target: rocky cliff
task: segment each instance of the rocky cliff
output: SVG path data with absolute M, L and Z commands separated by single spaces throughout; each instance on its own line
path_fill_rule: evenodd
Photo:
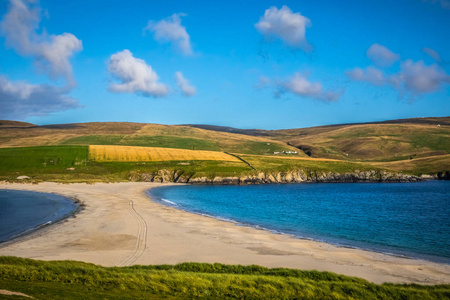
M 283 172 L 265 173 L 267 172 L 256 172 L 253 174 L 229 177 L 214 176 L 204 177 L 193 174 L 188 174 L 175 170 L 160 170 L 153 173 L 141 173 L 131 174 L 129 180 L 134 181 L 161 182 L 172 182 L 196 184 L 238 185 L 255 184 L 282 183 L 322 182 L 332 183 L 371 182 L 414 182 L 433 178 L 424 178 L 400 173 L 396 173 L 385 171 L 357 171 L 350 173 L 316 172 L 306 172 L 302 170 Z

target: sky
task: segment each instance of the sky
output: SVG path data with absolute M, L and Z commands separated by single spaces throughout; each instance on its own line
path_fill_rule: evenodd
M 0 119 L 24 121 L 40 125 L 67 123 L 117 121 L 168 124 L 207 124 L 247 128 L 274 129 L 307 127 L 331 124 L 367 122 L 416 117 L 450 116 L 450 0 L 282 1 L 275 0 L 219 1 L 187 0 L 142 1 L 132 0 L 60 1 L 0 0 Z

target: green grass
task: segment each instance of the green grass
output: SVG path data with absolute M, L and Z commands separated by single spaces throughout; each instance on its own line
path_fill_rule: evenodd
M 129 137 L 125 135 L 87 135 L 68 139 L 63 142 L 64 145 L 121 145 L 132 146 L 155 147 L 202 150 L 220 151 L 220 147 L 215 142 L 192 138 L 187 138 L 168 136 L 133 136 Z
M 289 148 L 286 146 L 281 145 L 277 143 L 265 142 L 248 141 L 244 141 L 234 145 L 229 145 L 224 151 L 235 153 L 250 154 L 265 155 L 269 155 L 275 152 L 288 151 L 293 151 L 294 149 Z
M 419 176 L 423 174 L 435 174 L 438 172 L 445 172 L 450 170 L 450 155 L 443 155 L 439 156 L 435 156 L 431 157 L 419 158 L 410 159 L 402 161 L 395 161 L 380 163 L 375 163 L 381 167 L 391 169 L 398 172 L 409 173 Z
M 357 170 L 362 171 L 375 170 L 379 170 L 379 168 L 363 164 L 343 161 L 321 161 L 297 159 L 286 159 L 273 157 L 269 157 L 250 155 L 242 155 L 241 157 L 249 163 L 255 168 L 260 171 L 267 172 L 273 172 L 277 171 L 284 172 L 292 170 L 300 170 L 322 172 L 329 172 L 342 173 L 353 172 Z
M 20 171 L 29 172 L 41 171 L 45 172 L 81 166 L 85 165 L 88 159 L 88 147 L 84 146 L 42 146 L 38 147 L 0 148 L 0 172 Z
M 440 150 L 447 151 L 445 152 L 450 153 L 450 134 L 442 135 L 443 134 L 431 133 L 433 134 L 411 135 L 411 137 L 410 137 L 412 145 L 416 147 L 417 148 L 422 148 L 420 147 L 427 148 L 437 151 Z
M 175 148 L 180 149 L 202 150 L 219 151 L 222 149 L 220 147 L 216 142 L 212 141 L 205 140 L 193 138 L 189 138 L 169 136 L 147 136 L 135 136 L 124 138 L 118 145 L 138 146 L 151 147 Z
M 119 143 L 123 138 L 125 135 L 104 134 L 106 135 L 89 135 L 76 137 L 68 139 L 62 142 L 62 145 L 115 145 Z
M 415 285 L 399 285 L 389 284 L 377 285 L 358 278 L 344 276 L 326 272 L 293 270 L 281 268 L 273 269 L 257 266 L 232 266 L 219 264 L 187 263 L 176 265 L 117 267 L 108 268 L 86 263 L 70 261 L 52 261 L 48 262 L 12 257 L 0 257 L 0 286 L 4 289 L 24 293 L 39 299 L 194 299 L 346 299 L 447 299 L 450 295 L 450 285 L 425 286 Z

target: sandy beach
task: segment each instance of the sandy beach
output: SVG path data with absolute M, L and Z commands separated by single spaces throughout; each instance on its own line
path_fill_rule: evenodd
M 329 244 L 306 240 L 297 239 L 289 236 L 276 234 L 181 211 L 152 202 L 145 193 L 147 189 L 164 185 L 156 183 L 133 183 L 63 184 L 52 183 L 28 184 L 0 183 L 0 189 L 14 189 L 53 193 L 77 199 L 83 204 L 83 209 L 75 216 L 11 242 L 0 245 L 0 255 L 16 256 L 44 260 L 76 260 L 108 266 L 126 266 L 136 264 L 173 264 L 183 262 L 201 262 L 251 265 L 255 264 L 270 267 L 284 267 L 310 270 L 329 271 L 341 274 L 360 277 L 376 283 L 390 282 L 397 283 L 414 283 L 429 284 L 450 283 L 450 266 L 426 261 L 402 258 L 367 251 L 337 247 Z

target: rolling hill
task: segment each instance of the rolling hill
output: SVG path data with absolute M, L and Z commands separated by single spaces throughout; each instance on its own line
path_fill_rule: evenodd
M 419 176 L 424 174 L 445 177 L 450 169 L 450 117 L 395 120 L 372 123 L 331 125 L 307 128 L 279 130 L 240 129 L 208 125 L 167 125 L 121 122 L 104 122 L 65 124 L 39 126 L 28 123 L 12 121 L 0 121 L 0 180 L 13 180 L 20 175 L 29 175 L 40 180 L 78 181 L 83 180 L 105 181 L 144 180 L 214 182 L 215 178 L 231 178 L 230 183 L 294 182 L 304 180 L 335 180 L 358 181 L 383 179 L 390 176 L 386 172 L 398 172 Z M 93 159 L 93 146 L 119 146 L 120 151 L 107 160 Z M 150 160 L 118 158 L 123 154 L 132 157 L 149 157 L 150 153 L 159 153 Z M 347 174 L 344 179 L 335 174 Z
M 408 159 L 412 156 L 423 157 L 450 154 L 450 117 L 442 117 L 440 118 L 422 118 L 404 119 L 378 122 L 330 125 L 306 128 L 277 130 L 242 129 L 205 125 L 187 125 L 194 127 L 222 132 L 226 132 L 258 137 L 263 137 L 284 142 L 301 150 L 311 157 L 332 158 L 348 160 L 375 161 L 386 161 Z
M 266 138 L 208 130 L 179 125 L 167 125 L 120 122 L 106 122 L 102 123 L 85 123 L 38 126 L 34 125 L 27 126 L 23 124 L 19 127 L 15 122 L 8 126 L 0 126 L 0 147 L 18 147 L 60 145 L 113 145 L 155 147 L 233 152 L 252 154 L 270 154 L 274 152 L 289 151 L 298 151 L 295 147 L 290 146 L 282 141 L 271 140 Z M 0 124 L 7 124 L 12 121 L 0 121 Z
M 202 125 L 189 125 L 197 128 L 262 137 L 283 142 L 299 149 L 307 155 L 316 158 L 325 158 L 363 162 L 398 171 L 418 173 L 429 173 L 446 171 L 450 169 L 450 117 L 433 118 L 420 118 L 393 120 L 380 122 L 331 125 L 307 128 L 279 130 L 237 129 L 229 127 Z

